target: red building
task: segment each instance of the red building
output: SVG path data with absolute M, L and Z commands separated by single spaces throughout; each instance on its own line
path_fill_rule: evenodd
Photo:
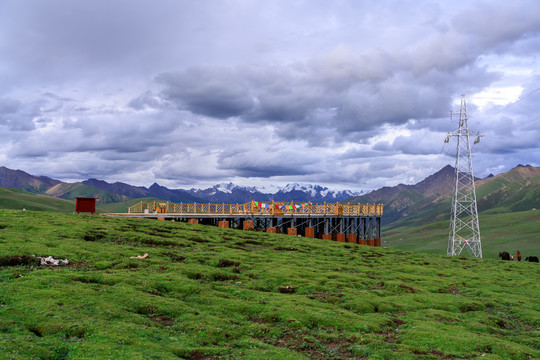
M 89 212 L 94 215 L 95 209 L 95 203 L 97 198 L 91 197 L 76 197 L 76 207 L 75 211 L 78 215 L 81 212 Z

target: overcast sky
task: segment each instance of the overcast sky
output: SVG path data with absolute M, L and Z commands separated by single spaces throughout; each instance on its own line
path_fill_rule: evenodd
M 443 144 L 447 133 L 457 129 L 457 121 L 450 122 L 450 112 L 459 110 L 460 94 L 466 94 L 469 128 L 485 135 L 473 151 L 474 175 L 481 177 L 506 171 L 519 164 L 540 165 L 540 0 L 443 1 L 279 0 L 147 0 L 0 0 L 0 165 L 66 181 L 78 181 L 90 178 L 148 186 L 155 182 L 171 188 L 203 188 L 222 182 L 262 187 L 296 182 L 325 185 L 335 189 L 368 190 L 400 183 L 413 184 L 454 161 L 456 143 Z

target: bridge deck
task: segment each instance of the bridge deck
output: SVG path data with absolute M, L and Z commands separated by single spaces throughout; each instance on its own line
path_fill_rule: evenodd
M 150 213 L 102 213 L 103 216 L 118 217 L 143 218 L 164 218 L 168 219 L 179 218 L 221 218 L 226 219 L 243 217 L 241 218 L 250 218 L 254 217 L 261 218 L 270 218 L 274 217 L 287 218 L 314 218 L 347 217 L 363 217 L 380 216 L 378 215 L 364 214 L 360 215 L 352 214 L 327 214 L 305 213 L 236 213 L 232 214 L 224 213 L 161 213 L 154 212 Z
M 150 215 L 151 214 L 161 214 L 169 216 L 198 216 L 203 217 L 256 216 L 260 217 L 277 216 L 321 217 L 330 216 L 382 216 L 383 212 L 383 204 L 352 204 L 330 203 L 322 203 L 314 204 L 310 203 L 278 202 L 267 203 L 252 201 L 245 204 L 220 204 L 156 202 L 141 202 L 129 208 L 128 213 L 133 215 L 138 214 Z
M 265 203 L 253 201 L 245 204 L 215 204 L 156 202 L 142 202 L 129 208 L 129 213 L 109 213 L 101 215 L 116 217 L 128 217 L 186 221 L 195 224 L 199 223 L 228 228 L 233 227 L 244 230 L 255 229 L 268 232 L 278 232 L 309 237 L 318 237 L 342 242 L 346 241 L 361 244 L 380 246 L 381 236 L 381 219 L 383 211 L 383 204 L 352 204 L 330 203 L 315 204 L 307 203 Z

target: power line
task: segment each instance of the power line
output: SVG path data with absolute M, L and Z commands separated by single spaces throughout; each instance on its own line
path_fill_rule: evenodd
M 487 120 L 493 117 L 510 108 L 516 104 L 531 96 L 535 93 L 539 91 L 540 91 L 540 87 L 533 90 L 526 94 L 519 97 L 515 102 L 511 103 L 500 109 L 499 109 L 494 113 L 482 119 L 483 120 Z

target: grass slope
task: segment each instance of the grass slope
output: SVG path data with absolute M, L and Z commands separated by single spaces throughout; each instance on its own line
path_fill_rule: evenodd
M 51 211 L 68 212 L 73 212 L 75 208 L 75 203 L 73 201 L 62 199 L 58 199 L 50 196 L 34 194 L 19 190 L 8 188 L 0 187 L 0 209 L 17 209 L 22 210 L 23 208 L 29 210 Z
M 0 210 L 0 355 L 7 359 L 388 359 L 526 359 L 540 357 L 538 340 L 540 320 L 538 264 L 417 254 L 397 250 L 353 245 L 321 240 L 143 219 L 123 219 L 45 212 Z M 68 258 L 69 266 L 50 267 L 38 265 L 32 255 Z M 148 253 L 145 259 L 130 258 Z
M 22 209 L 42 211 L 48 211 L 70 213 L 75 212 L 75 201 L 57 198 L 52 196 L 36 194 L 14 189 L 0 187 L 0 209 Z M 152 197 L 148 197 L 113 203 L 102 203 L 98 202 L 96 205 L 96 213 L 127 213 L 129 207 L 137 204 L 142 201 L 149 202 L 157 201 L 158 202 L 166 202 L 163 200 Z
M 167 201 L 153 197 L 146 197 L 144 198 L 139 198 L 121 202 L 111 203 L 102 204 L 100 203 L 96 205 L 96 211 L 99 213 L 128 213 L 128 209 L 132 206 L 137 204 L 141 202 L 154 202 L 154 201 L 162 203 Z
M 529 179 L 511 182 L 504 178 L 497 178 L 478 187 L 477 191 L 478 207 L 479 211 L 495 209 L 496 208 L 502 208 L 508 211 L 522 211 L 529 210 L 540 207 L 540 175 Z
M 525 256 L 534 255 L 540 255 L 540 240 L 538 236 L 540 232 L 540 210 L 530 210 L 530 211 L 507 213 L 479 213 L 479 219 L 483 256 L 489 258 L 498 258 L 499 251 L 508 251 L 514 254 L 518 249 Z M 436 254 L 446 254 L 449 229 L 449 220 L 417 226 L 415 222 L 410 226 L 390 227 L 382 229 L 384 245 L 403 250 L 412 251 L 418 251 Z

